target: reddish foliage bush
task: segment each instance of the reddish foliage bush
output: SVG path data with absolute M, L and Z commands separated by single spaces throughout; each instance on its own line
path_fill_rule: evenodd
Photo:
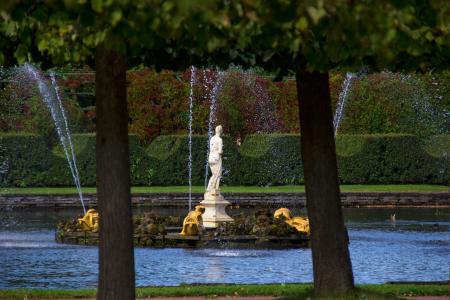
M 209 128 L 210 104 L 215 91 L 217 97 L 216 110 L 212 117 L 212 130 L 216 124 L 223 124 L 226 133 L 236 139 L 243 140 L 246 135 L 253 133 L 300 133 L 296 82 L 292 79 L 274 83 L 271 77 L 259 76 L 249 72 L 231 70 L 221 75 L 217 71 L 196 69 L 195 75 L 193 115 L 193 133 L 198 134 L 205 134 Z M 438 133 L 438 129 L 449 130 L 443 124 L 448 114 L 450 103 L 450 73 L 438 75 L 414 75 L 408 76 L 391 73 L 375 73 L 362 78 L 353 80 L 342 123 L 339 132 L 346 133 L 384 133 L 388 132 L 417 133 Z M 148 144 L 158 135 L 187 133 L 189 118 L 189 98 L 191 74 L 190 69 L 180 73 L 169 71 L 157 72 L 150 69 L 131 70 L 127 73 L 128 91 L 129 131 L 138 135 L 142 144 Z M 22 85 L 9 84 L 0 93 L 0 131 L 29 131 L 47 133 L 51 130 L 47 113 L 39 107 L 39 101 L 35 102 L 30 100 L 36 91 Z M 59 81 L 63 91 L 71 125 L 75 132 L 94 131 L 95 115 L 94 98 L 95 74 L 87 69 L 81 72 L 65 73 Z M 345 76 L 343 72 L 330 72 L 330 92 L 334 111 Z M 430 124 L 437 128 L 429 132 Z M 217 88 L 216 83 L 218 79 L 221 84 Z
M 259 132 L 298 132 L 299 125 L 295 82 L 291 81 L 275 83 L 270 79 L 256 76 L 250 73 L 234 72 L 228 72 L 223 75 L 211 70 L 195 70 L 194 88 L 193 123 L 193 132 L 197 134 L 203 134 L 209 131 L 210 106 L 212 97 L 216 97 L 216 110 L 212 117 L 212 130 L 216 124 L 222 124 L 227 134 L 236 139 L 243 139 L 247 134 Z M 162 134 L 170 134 L 185 133 L 188 127 L 189 115 L 188 101 L 189 97 L 191 73 L 189 70 L 179 74 L 169 71 L 158 73 L 148 69 L 128 72 L 128 106 L 130 118 L 130 132 L 138 135 L 143 143 L 147 144 L 155 137 Z M 221 84 L 217 85 L 218 79 Z
M 226 72 L 221 75 L 216 71 L 195 69 L 193 119 L 193 132 L 199 134 L 203 134 L 209 131 L 210 105 L 213 96 L 217 96 L 216 110 L 212 117 L 212 129 L 217 124 L 222 124 L 229 135 L 236 139 L 243 139 L 246 135 L 257 132 L 264 133 L 278 132 L 291 133 L 299 133 L 298 106 L 295 81 L 273 82 L 271 77 L 257 76 L 251 72 L 233 71 Z M 188 127 L 189 117 L 188 102 L 191 74 L 190 70 L 180 73 L 169 71 L 156 72 L 150 69 L 140 69 L 127 72 L 129 123 L 129 130 L 138 136 L 143 144 L 149 144 L 157 135 L 185 133 Z M 94 97 L 95 87 L 95 74 L 89 70 L 82 70 L 63 74 L 59 81 L 65 96 L 74 101 L 66 100 L 69 112 L 72 125 L 76 132 L 94 131 L 95 117 Z M 9 103 L 9 110 L 14 109 L 21 113 L 7 117 L 2 115 L 0 119 L 1 131 L 11 131 L 13 126 L 15 131 L 25 130 L 26 120 L 37 114 L 36 110 L 27 102 L 16 108 Z M 330 87 L 333 99 L 337 98 L 343 76 L 337 73 L 331 79 Z M 29 98 L 29 89 L 15 89 L 15 97 L 21 101 Z M 1 96 L 12 95 L 11 88 L 4 90 Z M 76 101 L 81 105 L 84 112 L 82 115 L 79 106 L 73 105 Z M 47 120 L 46 112 L 42 112 L 42 120 Z M 33 122 L 42 123 L 38 119 Z
M 128 72 L 127 76 L 128 86 L 127 90 L 128 96 L 128 108 L 130 121 L 129 126 L 130 132 L 138 135 L 141 141 L 149 142 L 156 136 L 165 134 L 180 133 L 185 131 L 188 117 L 187 108 L 188 110 L 187 100 L 188 88 L 185 82 L 176 78 L 173 72 L 164 71 L 159 73 L 146 69 L 138 71 Z

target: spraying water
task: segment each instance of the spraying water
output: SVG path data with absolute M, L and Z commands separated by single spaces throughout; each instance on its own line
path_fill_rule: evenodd
M 195 72 L 196 70 L 194 66 L 191 66 L 190 88 L 189 101 L 189 141 L 188 139 L 189 147 L 188 172 L 189 172 L 188 177 L 189 175 L 189 211 L 193 210 L 192 209 L 192 133 L 193 111 L 193 100 L 194 96 Z
M 70 130 L 68 126 L 68 123 L 59 93 L 59 89 L 56 82 L 55 75 L 51 73 L 52 88 L 47 84 L 45 79 L 35 67 L 30 64 L 26 63 L 23 68 L 24 72 L 36 82 L 40 93 L 45 104 L 49 109 L 56 128 L 57 133 L 70 169 L 82 206 L 84 213 L 86 213 L 79 177 L 73 145 L 71 139 Z
M 66 138 L 64 141 L 68 142 L 68 148 L 67 145 L 63 145 L 63 148 L 65 148 L 65 154 L 68 161 L 75 184 L 83 207 L 84 213 L 86 212 L 84 205 L 83 197 L 81 187 L 81 183 L 80 183 L 78 170 L 76 162 L 76 156 L 74 151 L 74 147 L 72 142 L 70 130 L 64 108 L 62 102 L 59 90 L 59 86 L 57 84 L 55 75 L 54 71 L 50 73 L 52 85 L 54 89 L 57 100 L 64 123 Z M 69 155 L 68 149 L 72 150 Z
M 217 102 L 217 97 L 221 87 L 223 76 L 224 78 L 224 72 L 220 71 L 216 79 L 214 86 L 210 95 L 210 109 L 208 123 L 208 133 L 207 150 L 206 154 L 205 173 L 205 181 L 204 183 L 205 189 L 207 188 L 209 171 L 208 166 L 208 157 L 210 149 L 210 140 L 213 135 L 214 130 L 213 125 L 214 124 L 216 120 Z
M 0 187 L 3 182 L 8 172 L 9 168 L 9 161 L 6 155 L 6 149 L 4 149 L 0 144 Z
M 345 79 L 343 83 L 341 92 L 339 95 L 338 103 L 337 104 L 333 122 L 334 130 L 334 134 L 336 137 L 338 130 L 338 129 L 343 117 L 346 99 L 348 98 L 348 94 L 350 89 L 352 79 L 356 76 L 352 73 L 347 73 Z

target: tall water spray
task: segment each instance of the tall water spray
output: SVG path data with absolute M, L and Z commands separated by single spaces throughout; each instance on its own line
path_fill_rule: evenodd
M 195 82 L 196 70 L 194 66 L 191 66 L 190 83 L 189 106 L 189 137 L 188 141 L 189 151 L 188 168 L 189 184 L 189 211 L 193 210 L 192 209 L 192 134 L 193 112 L 193 108 L 194 88 Z
M 349 91 L 351 86 L 351 82 L 355 75 L 354 73 L 347 73 L 344 81 L 342 85 L 342 89 L 339 95 L 338 103 L 337 104 L 333 122 L 334 130 L 334 134 L 336 137 L 338 130 L 339 126 L 342 120 L 344 113 L 346 99 L 348 98 Z
M 81 202 L 84 213 L 86 213 L 81 187 L 73 144 L 72 143 L 70 131 L 65 113 L 60 96 L 58 87 L 54 73 L 51 74 L 51 78 L 52 86 L 47 85 L 47 81 L 44 77 L 35 67 L 30 64 L 26 63 L 23 68 L 23 70 L 31 79 L 35 81 L 44 102 L 50 111 L 52 118 L 54 122 L 58 137 L 63 149 L 66 158 Z
M 224 71 L 219 71 L 211 93 L 209 93 L 210 103 L 210 107 L 208 123 L 208 133 L 207 150 L 206 154 L 205 173 L 205 180 L 204 185 L 206 190 L 208 182 L 209 169 L 208 162 L 208 157 L 210 149 L 210 140 L 213 135 L 214 131 L 213 125 L 216 121 L 217 101 L 217 97 L 221 87 L 224 75 Z
M 67 160 L 68 160 L 71 171 L 77 190 L 79 196 L 82 203 L 83 209 L 86 214 L 81 187 L 80 179 L 76 162 L 76 156 L 74 151 L 74 147 L 72 141 L 71 134 L 64 108 L 62 102 L 59 90 L 59 87 L 57 83 L 55 73 L 52 71 L 50 75 L 51 79 L 52 85 L 54 89 L 56 97 L 64 123 L 66 138 L 61 139 L 67 143 L 63 146 Z M 71 149 L 69 154 L 68 149 Z
M 0 187 L 3 182 L 8 172 L 9 168 L 9 162 L 8 158 L 6 154 L 6 149 L 4 149 L 0 144 Z

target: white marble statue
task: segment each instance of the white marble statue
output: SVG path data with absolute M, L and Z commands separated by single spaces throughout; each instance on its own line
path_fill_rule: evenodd
M 210 143 L 210 150 L 208 159 L 208 163 L 211 170 L 212 175 L 209 181 L 207 188 L 207 192 L 214 193 L 219 191 L 219 188 L 222 171 L 222 164 L 223 142 L 221 136 L 223 130 L 221 124 L 215 128 L 215 135 L 211 138 Z
M 205 207 L 205 211 L 202 216 L 204 228 L 217 228 L 221 222 L 230 222 L 234 220 L 226 213 L 226 207 L 231 204 L 221 195 L 219 187 L 222 171 L 222 165 L 223 143 L 222 139 L 220 137 L 223 131 L 222 126 L 218 125 L 215 129 L 215 134 L 210 141 L 210 151 L 208 157 L 208 163 L 212 173 L 212 175 L 209 181 L 207 189 L 204 195 L 204 200 L 200 203 Z

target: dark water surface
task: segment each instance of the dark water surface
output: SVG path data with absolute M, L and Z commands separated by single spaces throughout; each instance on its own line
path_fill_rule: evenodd
M 346 223 L 349 230 L 351 256 L 356 283 L 382 283 L 388 281 L 440 281 L 449 279 L 450 246 L 448 229 L 450 209 L 422 208 L 382 209 L 344 209 Z M 54 240 L 55 224 L 58 220 L 74 217 L 80 210 L 41 210 L 28 211 L 0 211 L 0 289 L 9 288 L 44 288 L 65 289 L 94 288 L 97 284 L 98 252 L 96 247 L 78 246 L 57 244 Z M 271 283 L 312 282 L 311 249 L 263 250 L 204 249 L 202 250 L 137 248 L 135 252 L 136 272 L 136 281 L 138 286 L 158 285 L 178 285 L 182 283 Z M 158 213 L 171 214 L 185 214 L 182 210 L 165 210 Z M 396 213 L 396 223 L 390 222 L 389 215 Z

